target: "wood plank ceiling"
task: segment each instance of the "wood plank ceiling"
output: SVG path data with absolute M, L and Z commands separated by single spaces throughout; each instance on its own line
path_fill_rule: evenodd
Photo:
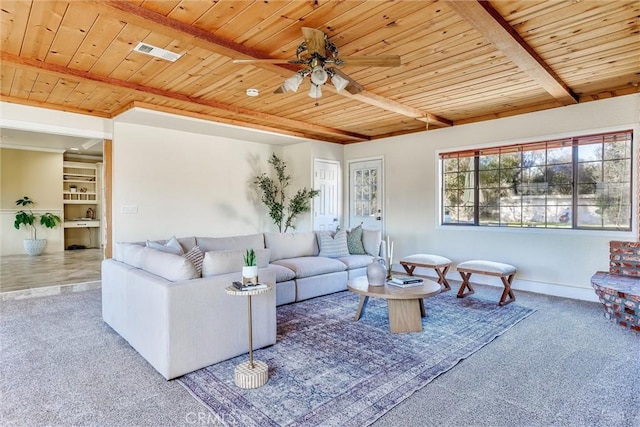
M 127 1 L 1 1 L 1 100 L 110 118 L 137 106 L 286 134 L 341 143 L 349 143 L 473 122 L 638 92 L 640 81 L 640 2 L 619 0 L 407 1 Z M 401 55 L 402 66 L 394 68 L 342 66 L 342 70 L 365 88 L 360 94 L 338 93 L 327 83 L 318 102 L 308 96 L 308 77 L 297 92 L 272 93 L 301 66 L 289 64 L 236 64 L 232 59 L 263 58 L 292 59 L 302 39 L 302 26 L 323 30 L 342 55 Z M 174 63 L 132 51 L 139 41 L 184 55 Z M 259 97 L 246 97 L 247 88 L 259 89 Z

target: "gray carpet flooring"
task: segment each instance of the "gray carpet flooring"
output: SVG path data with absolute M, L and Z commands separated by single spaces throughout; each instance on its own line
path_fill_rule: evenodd
M 629 331 L 605 319 L 598 304 L 515 291 L 519 304 L 537 309 L 534 314 L 417 392 L 377 421 L 377 426 L 640 426 L 640 334 Z M 0 426 L 76 425 L 99 426 L 188 426 L 223 425 L 176 382 L 164 380 L 120 337 L 101 321 L 100 290 L 0 302 Z M 477 285 L 475 296 L 498 301 L 500 289 Z

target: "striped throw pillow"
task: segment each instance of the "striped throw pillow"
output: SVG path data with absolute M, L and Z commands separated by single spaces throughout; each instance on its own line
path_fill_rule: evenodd
M 199 246 L 196 245 L 190 250 L 182 256 L 192 262 L 197 271 L 199 276 L 202 276 L 202 267 L 204 255 Z
M 333 237 L 328 232 L 319 232 L 318 236 L 320 251 L 319 256 L 333 258 L 345 257 L 350 255 L 347 244 L 347 235 L 346 230 L 338 230 Z

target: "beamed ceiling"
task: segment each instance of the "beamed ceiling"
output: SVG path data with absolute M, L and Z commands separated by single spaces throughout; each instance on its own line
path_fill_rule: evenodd
M 350 143 L 474 122 L 639 92 L 640 68 L 639 1 L 618 0 L 410 1 L 54 1 L 1 1 L 2 101 L 111 118 L 135 106 L 302 137 L 342 143 Z M 318 103 L 308 96 L 309 77 L 298 91 L 274 95 L 273 91 L 302 66 L 290 64 L 237 64 L 232 59 L 292 59 L 303 39 L 301 27 L 321 29 L 338 48 L 340 56 L 400 55 L 402 65 L 395 68 L 343 66 L 341 70 L 365 88 L 360 94 L 339 93 L 327 82 Z M 184 55 L 174 63 L 132 51 L 140 41 Z M 259 89 L 259 97 L 247 97 L 247 88 Z

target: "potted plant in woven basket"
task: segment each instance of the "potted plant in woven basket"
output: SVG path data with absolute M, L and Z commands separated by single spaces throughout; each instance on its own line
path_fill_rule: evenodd
M 30 208 L 26 208 L 16 212 L 15 216 L 14 227 L 19 230 L 22 225 L 29 229 L 31 238 L 23 240 L 23 245 L 25 250 L 28 255 L 35 256 L 42 254 L 46 246 L 46 239 L 37 239 L 37 227 L 38 223 L 44 227 L 52 229 L 61 223 L 60 217 L 49 212 L 38 215 L 34 214 Z M 27 196 L 22 197 L 15 202 L 17 206 L 28 207 L 34 205 L 34 201 Z
M 242 269 L 243 284 L 249 283 L 258 284 L 258 270 L 256 256 L 254 249 L 249 249 L 245 251 L 244 258 L 244 265 Z

